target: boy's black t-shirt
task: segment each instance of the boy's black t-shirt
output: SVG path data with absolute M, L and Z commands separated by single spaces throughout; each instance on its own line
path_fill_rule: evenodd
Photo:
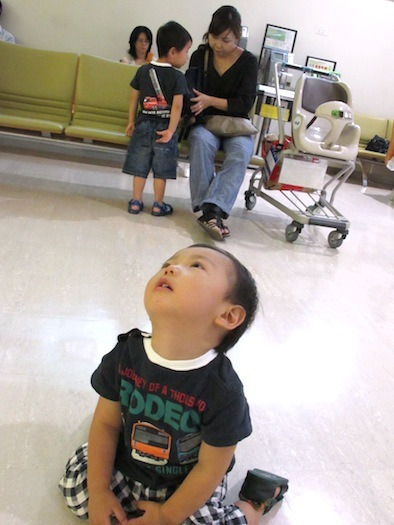
M 171 111 L 172 102 L 175 95 L 183 95 L 188 94 L 187 82 L 183 73 L 168 64 L 153 62 L 140 67 L 137 71 L 130 84 L 135 89 L 139 91 L 139 102 L 140 110 L 138 114 L 137 121 L 144 120 L 153 120 L 169 119 Z
M 224 355 L 212 351 L 207 353 L 210 357 L 206 364 L 200 359 L 197 368 L 187 369 L 190 362 L 166 361 L 174 364 L 175 369 L 166 367 L 151 347 L 149 337 L 136 329 L 118 337 L 118 343 L 112 351 L 103 357 L 102 362 L 92 376 L 92 386 L 103 397 L 121 404 L 123 427 L 120 437 L 114 466 L 125 475 L 151 488 L 172 487 L 179 485 L 197 462 L 201 440 L 212 446 L 222 447 L 234 445 L 252 432 L 248 405 L 243 392 L 243 387 L 228 358 Z

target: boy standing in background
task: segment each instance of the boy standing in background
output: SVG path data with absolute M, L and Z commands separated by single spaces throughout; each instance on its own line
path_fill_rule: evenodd
M 132 214 L 139 214 L 144 208 L 142 196 L 149 170 L 153 169 L 154 181 L 154 202 L 151 213 L 155 216 L 164 216 L 173 213 L 173 207 L 163 201 L 167 179 L 176 179 L 177 158 L 178 152 L 176 131 L 181 115 L 183 104 L 183 96 L 189 92 L 184 74 L 176 69 L 183 66 L 188 61 L 188 52 L 192 43 L 192 38 L 186 29 L 176 22 L 170 21 L 159 28 L 156 39 L 159 59 L 139 68 L 131 83 L 132 88 L 129 111 L 129 122 L 125 133 L 131 137 L 124 165 L 123 172 L 134 176 L 133 185 L 133 196 L 128 205 L 128 211 Z M 141 108 L 136 119 L 138 103 Z

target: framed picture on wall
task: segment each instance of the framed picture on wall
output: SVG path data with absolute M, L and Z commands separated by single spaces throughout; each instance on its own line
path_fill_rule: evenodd
M 307 56 L 305 65 L 314 69 L 328 73 L 334 72 L 336 67 L 336 62 L 334 61 L 316 57 L 311 56 Z
M 294 47 L 297 34 L 296 30 L 270 24 L 267 24 L 262 46 L 262 48 L 279 49 L 285 51 L 289 53 L 293 52 Z

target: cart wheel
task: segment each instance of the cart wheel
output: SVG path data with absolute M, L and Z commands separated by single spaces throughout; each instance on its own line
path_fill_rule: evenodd
M 342 245 L 343 241 L 345 237 L 343 233 L 338 230 L 334 230 L 336 231 L 331 231 L 328 236 L 328 243 L 331 248 L 336 248 Z
M 245 191 L 245 205 L 248 210 L 252 210 L 255 207 L 256 203 L 256 195 L 252 192 L 248 190 L 249 191 Z
M 286 239 L 288 242 L 292 242 L 296 241 L 302 229 L 302 225 L 299 224 L 294 221 L 286 227 L 285 233 Z

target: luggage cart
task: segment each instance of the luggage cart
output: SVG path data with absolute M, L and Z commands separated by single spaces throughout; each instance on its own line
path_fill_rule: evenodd
M 292 218 L 292 222 L 286 227 L 285 236 L 287 241 L 295 242 L 305 225 L 321 226 L 334 229 L 328 234 L 328 243 L 331 248 L 339 247 L 348 234 L 350 223 L 333 205 L 336 193 L 354 170 L 360 132 L 359 127 L 353 124 L 350 89 L 333 74 L 325 74 L 323 79 L 320 72 L 318 78 L 313 68 L 284 63 L 276 63 L 275 70 L 276 102 L 278 110 L 279 141 L 271 146 L 267 153 L 265 166 L 253 172 L 248 189 L 245 193 L 245 205 L 248 210 L 253 209 L 259 196 Z M 289 68 L 301 71 L 302 75 L 297 83 L 292 112 L 292 139 L 285 137 L 279 86 L 279 68 Z M 330 122 L 329 129 L 313 131 L 313 124 L 319 118 Z M 327 167 L 332 167 L 337 170 L 334 175 L 326 177 Z M 272 189 L 280 192 L 280 200 L 271 196 Z M 301 105 L 307 96 L 306 113 Z

